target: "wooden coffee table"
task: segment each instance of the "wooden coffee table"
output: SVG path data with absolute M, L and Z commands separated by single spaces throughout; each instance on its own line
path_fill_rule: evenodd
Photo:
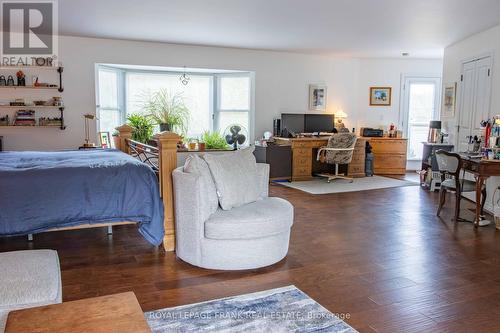
M 97 332 L 136 333 L 151 332 L 145 318 L 141 308 L 133 292 L 128 292 L 117 294 L 80 300 L 33 308 L 13 311 L 9 313 L 5 331 L 7 333 L 31 332 L 44 333 L 66 333 L 83 332 L 90 333 Z

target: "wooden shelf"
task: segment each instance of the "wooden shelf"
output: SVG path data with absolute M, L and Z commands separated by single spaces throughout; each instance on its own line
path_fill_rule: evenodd
M 7 125 L 9 126 L 2 125 L 4 126 L 0 126 L 0 129 L 11 128 L 47 128 L 54 128 L 61 129 L 61 126 L 57 125 L 49 126 L 50 125 L 39 126 L 41 125 L 29 126 L 23 126 Z
M 62 68 L 62 66 L 39 66 L 33 65 L 35 66 L 0 66 L 0 70 L 7 70 L 26 69 L 36 69 L 57 70 L 60 68 Z
M 64 109 L 64 106 L 58 106 L 38 105 L 40 106 L 32 105 L 16 106 L 4 105 L 0 105 L 0 108 L 9 109 L 32 109 Z
M 37 90 L 35 89 L 44 90 L 59 90 L 59 87 L 45 87 L 27 86 L 0 86 L 0 89 L 32 89 Z

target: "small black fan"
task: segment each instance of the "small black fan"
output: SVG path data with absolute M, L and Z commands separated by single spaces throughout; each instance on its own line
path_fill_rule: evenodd
M 226 141 L 229 145 L 233 145 L 233 149 L 234 147 L 235 151 L 238 147 L 238 145 L 242 145 L 246 142 L 248 135 L 248 134 L 245 128 L 240 125 L 235 124 L 233 125 L 228 126 L 224 132 L 224 136 Z

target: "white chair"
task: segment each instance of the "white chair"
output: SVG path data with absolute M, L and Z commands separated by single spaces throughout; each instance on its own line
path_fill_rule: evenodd
M 218 202 L 217 194 L 206 162 L 199 159 L 199 164 L 196 168 L 196 172 L 185 172 L 184 166 L 173 171 L 173 180 L 175 201 L 176 245 L 176 255 L 183 260 L 193 265 L 210 269 L 234 270 L 251 269 L 267 266 L 278 262 L 287 255 L 291 228 L 293 222 L 293 206 L 286 200 L 274 197 L 268 197 L 269 175 L 269 165 L 257 163 L 257 178 L 254 185 L 259 189 L 260 197 L 257 201 L 228 210 L 224 210 L 217 206 L 213 212 L 210 208 L 211 202 Z

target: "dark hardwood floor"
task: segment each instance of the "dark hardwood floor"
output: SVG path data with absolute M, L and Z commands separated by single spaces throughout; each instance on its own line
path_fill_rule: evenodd
M 469 222 L 456 224 L 451 221 L 454 201 L 450 196 L 440 219 L 435 216 L 437 195 L 415 186 L 359 192 L 315 196 L 277 185 L 271 185 L 271 195 L 289 199 L 295 207 L 295 218 L 289 255 L 279 263 L 265 269 L 237 272 L 212 271 L 196 268 L 177 259 L 174 253 L 166 253 L 147 244 L 133 226 L 116 227 L 114 236 L 107 236 L 104 229 L 55 232 L 36 235 L 33 243 L 28 243 L 24 237 L 0 239 L 0 251 L 49 248 L 58 250 L 62 266 L 63 296 L 66 301 L 133 290 L 145 311 L 268 289 L 293 284 L 331 311 L 350 316 L 346 321 L 361 332 L 500 332 L 500 231 L 495 231 L 494 225 L 475 230 Z M 473 205 L 464 201 L 462 215 L 472 218 L 472 214 L 466 210 Z

